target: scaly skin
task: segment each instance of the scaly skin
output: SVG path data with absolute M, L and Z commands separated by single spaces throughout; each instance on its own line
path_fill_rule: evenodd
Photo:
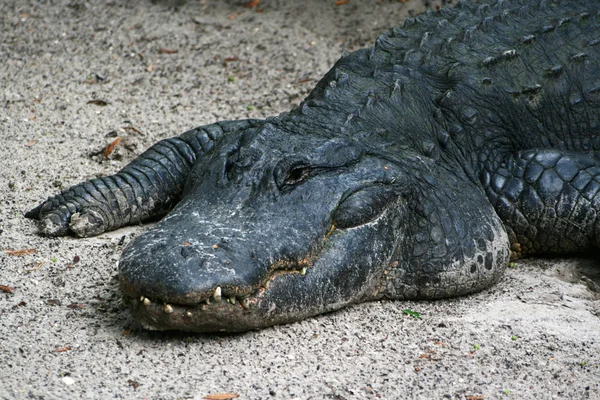
M 404 27 L 377 39 L 376 46 L 344 56 L 295 110 L 266 120 L 230 121 L 201 127 L 157 144 L 113 176 L 76 185 L 26 214 L 41 221 L 42 234 L 90 236 L 172 211 L 126 248 L 120 261 L 119 280 L 133 314 L 147 328 L 201 331 L 239 331 L 293 321 L 355 303 L 377 299 L 442 298 L 479 291 L 499 279 L 511 256 L 585 251 L 597 248 L 600 177 L 600 5 L 595 1 L 527 1 L 485 5 L 465 3 L 405 21 Z

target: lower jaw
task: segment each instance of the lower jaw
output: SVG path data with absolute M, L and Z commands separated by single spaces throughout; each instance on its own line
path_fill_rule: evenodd
M 128 307 L 133 317 L 146 329 L 163 331 L 170 330 L 197 332 L 239 332 L 262 328 L 282 323 L 289 322 L 276 317 L 272 318 L 258 312 L 247 304 L 243 304 L 238 301 L 226 299 L 208 304 L 204 303 L 196 305 L 167 304 L 159 300 L 153 300 L 143 297 L 132 297 L 124 294 L 123 301 Z

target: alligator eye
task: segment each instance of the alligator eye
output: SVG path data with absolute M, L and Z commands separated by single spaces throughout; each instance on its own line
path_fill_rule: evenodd
M 311 174 L 311 169 L 306 166 L 294 166 L 289 172 L 283 183 L 286 185 L 294 185 L 299 183 L 303 181 L 308 178 Z
M 292 159 L 284 159 L 275 167 L 274 174 L 275 182 L 280 190 L 287 190 L 303 182 L 315 174 L 318 168 L 314 167 L 305 160 Z
M 388 186 L 378 185 L 364 188 L 357 191 L 351 194 L 339 204 L 333 215 L 333 220 L 336 227 L 342 229 L 355 227 L 364 224 L 373 220 L 381 214 L 398 196 L 394 188 Z

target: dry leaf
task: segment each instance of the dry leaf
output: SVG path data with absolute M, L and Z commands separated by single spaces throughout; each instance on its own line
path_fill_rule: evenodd
M 105 106 L 109 104 L 109 103 L 103 100 L 97 99 L 93 100 L 91 100 L 86 103 L 87 104 L 91 104 L 101 106 Z
M 339 5 L 337 6 L 345 4 L 349 2 L 349 0 L 338 0 L 340 1 L 336 1 L 335 4 L 335 5 Z
M 7 293 L 13 293 L 15 291 L 14 287 L 4 285 L 0 285 L 0 291 Z
M 217 394 L 213 394 L 203 397 L 203 399 L 210 400 L 227 400 L 234 399 L 239 397 L 239 394 L 231 393 L 221 393 Z
M 23 146 L 27 147 L 31 147 L 37 143 L 37 140 L 31 140 L 29 141 Z
M 129 385 L 135 389 L 136 389 L 140 386 L 142 385 L 140 384 L 136 381 L 130 379 L 127 381 Z
M 70 351 L 71 349 L 71 347 L 67 347 L 69 346 L 65 347 L 60 347 L 55 349 L 55 352 L 59 353 L 64 352 Z
M 38 250 L 34 249 L 24 249 L 20 250 L 9 250 L 5 251 L 6 254 L 10 256 L 19 256 L 31 254 L 35 253 Z
M 109 155 L 114 151 L 115 147 L 119 144 L 122 139 L 122 136 L 119 136 L 104 149 L 103 154 L 104 158 L 108 158 Z
M 132 131 L 133 132 L 138 133 L 136 134 L 142 135 L 142 132 L 135 128 L 131 126 L 126 126 L 122 129 L 128 132 Z
M 258 6 L 260 4 L 260 0 L 251 0 L 251 1 L 244 3 L 243 6 L 246 7 L 250 8 Z
M 174 54 L 178 52 L 178 50 L 169 49 L 163 48 L 159 48 L 158 52 L 161 54 Z

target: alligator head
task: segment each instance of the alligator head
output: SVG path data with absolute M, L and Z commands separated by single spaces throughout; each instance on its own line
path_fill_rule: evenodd
M 238 331 L 278 324 L 337 309 L 348 304 L 382 297 L 381 275 L 399 240 L 405 206 L 402 198 L 408 188 L 403 175 L 394 164 L 371 155 L 357 143 L 346 139 L 284 134 L 270 123 L 259 129 L 253 129 L 225 138 L 194 167 L 187 182 L 181 202 L 161 221 L 130 244 L 120 259 L 120 282 L 134 315 L 148 328 L 205 331 Z
M 435 160 L 420 155 L 407 148 L 401 151 L 393 144 L 373 150 L 359 131 L 349 135 L 311 135 L 291 132 L 268 122 L 263 126 L 225 137 L 195 165 L 186 183 L 182 200 L 165 218 L 135 240 L 125 249 L 120 262 L 120 282 L 134 316 L 147 328 L 201 331 L 241 331 L 294 321 L 340 308 L 349 304 L 383 298 L 440 298 L 472 292 L 486 287 L 500 276 L 508 258 L 508 241 L 502 225 L 481 191 L 456 169 L 436 167 Z M 385 143 L 386 130 L 364 135 L 381 134 L 376 142 Z

